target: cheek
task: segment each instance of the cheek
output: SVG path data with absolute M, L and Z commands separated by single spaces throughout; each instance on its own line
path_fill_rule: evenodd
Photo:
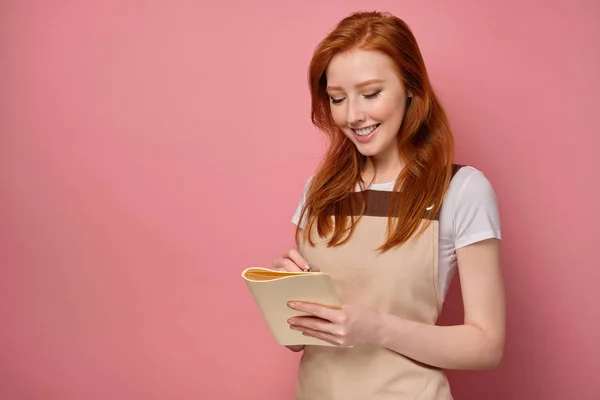
M 383 120 L 399 122 L 402 120 L 404 113 L 404 107 L 401 102 L 393 101 L 388 101 L 380 103 L 378 108 L 373 110 L 372 116 L 379 120 Z
M 346 122 L 345 114 L 344 113 L 342 109 L 342 107 L 331 107 L 330 110 L 334 123 L 340 127 L 341 127 L 345 126 Z

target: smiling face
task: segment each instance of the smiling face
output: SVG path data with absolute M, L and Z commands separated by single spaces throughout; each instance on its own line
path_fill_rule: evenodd
M 333 120 L 342 131 L 355 145 L 360 153 L 386 164 L 398 158 L 396 140 L 404 116 L 408 94 L 405 89 L 392 59 L 384 53 L 364 50 L 355 50 L 335 55 L 326 68 L 327 92 L 330 98 L 330 108 Z

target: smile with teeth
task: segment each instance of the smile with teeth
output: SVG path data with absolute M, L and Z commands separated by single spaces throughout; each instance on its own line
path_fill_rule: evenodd
M 357 129 L 353 129 L 354 132 L 360 136 L 365 136 L 373 132 L 380 124 L 376 124 L 365 128 Z

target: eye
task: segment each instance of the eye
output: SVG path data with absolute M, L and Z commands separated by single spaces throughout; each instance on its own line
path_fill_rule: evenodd
M 381 92 L 381 90 L 380 90 L 378 91 L 377 91 L 371 94 L 367 94 L 363 96 L 368 99 L 373 99 L 377 97 Z
M 337 99 L 333 98 L 330 98 L 330 100 L 332 104 L 336 104 L 336 105 L 341 103 L 344 99 L 344 98 Z

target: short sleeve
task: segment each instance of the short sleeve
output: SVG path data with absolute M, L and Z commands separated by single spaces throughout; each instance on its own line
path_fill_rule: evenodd
M 481 171 L 472 168 L 472 172 L 464 182 L 456 198 L 454 205 L 454 240 L 456 249 L 484 240 L 492 238 L 501 239 L 501 231 L 500 220 L 497 197 L 493 188 L 490 182 Z
M 293 215 L 291 221 L 296 225 L 298 225 L 300 221 L 300 215 L 302 211 L 302 207 L 303 207 L 306 201 L 306 197 L 309 185 L 312 178 L 312 175 L 306 182 L 305 184 L 303 193 L 298 203 L 296 210 Z M 300 226 L 302 228 L 304 228 L 306 224 L 306 215 L 305 215 Z

